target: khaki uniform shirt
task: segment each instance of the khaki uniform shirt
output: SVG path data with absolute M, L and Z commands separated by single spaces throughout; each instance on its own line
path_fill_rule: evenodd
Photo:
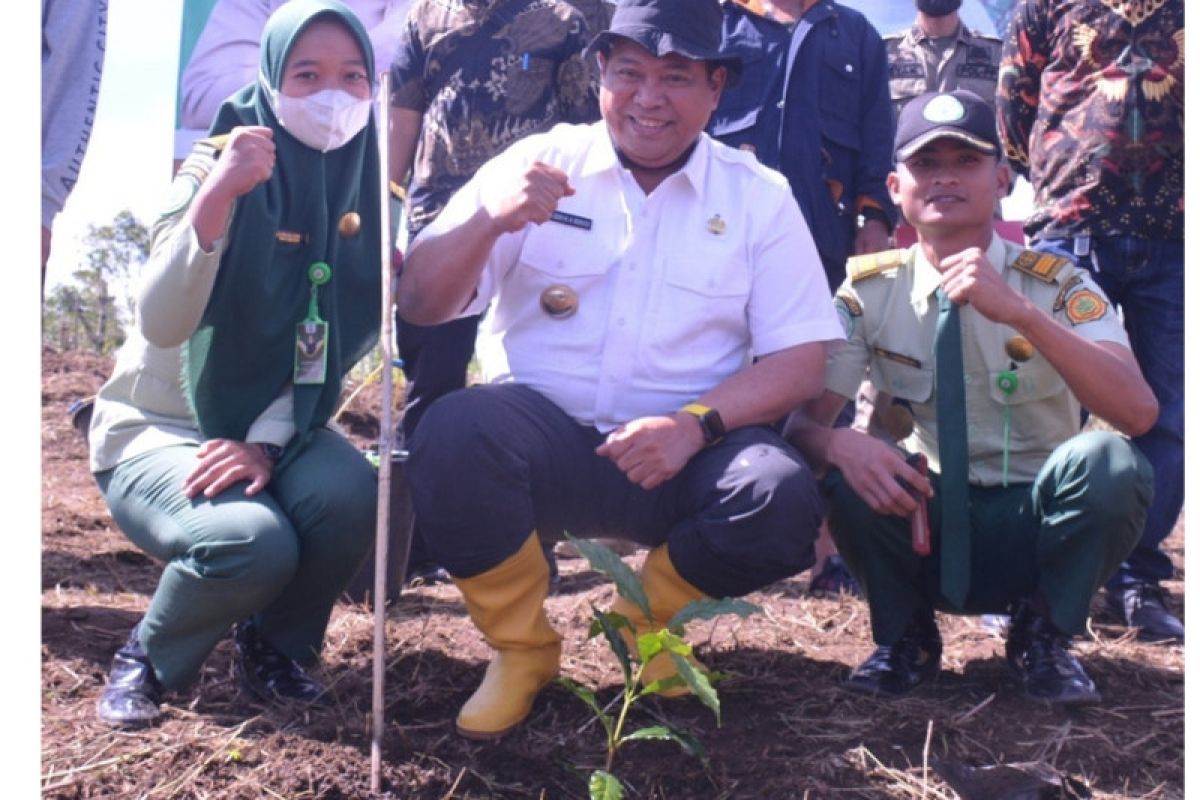
M 971 31 L 960 23 L 952 49 L 936 50 L 933 40 L 916 25 L 905 32 L 884 37 L 888 57 L 890 92 L 897 117 L 905 104 L 915 96 L 931 91 L 971 90 L 992 105 L 997 90 L 1002 43 L 999 38 Z
M 829 354 L 826 370 L 825 388 L 852 399 L 869 367 L 871 380 L 879 389 L 911 403 L 915 430 L 901 446 L 925 454 L 933 470 L 939 472 L 933 350 L 938 313 L 936 293 L 940 275 L 915 244 L 907 250 L 895 250 L 851 259 L 847 277 L 833 301 L 847 333 L 847 343 Z M 968 304 L 960 308 L 964 357 L 971 484 L 986 486 L 999 485 L 1003 478 L 1005 406 L 1011 413 L 1008 479 L 1015 482 L 1031 482 L 1053 450 L 1080 430 L 1080 405 L 1061 376 L 1039 352 L 1024 363 L 1014 363 L 1006 353 L 1005 343 L 1017 334 L 1013 328 L 989 321 Z M 1029 251 L 995 236 L 985 254 L 1008 284 L 1069 329 L 1093 341 L 1113 341 L 1128 347 L 1128 338 L 1114 308 L 1086 271 L 1054 256 Z M 1017 374 L 1016 390 L 1008 396 L 998 387 L 997 378 L 1006 370 Z M 1040 273 L 1040 277 L 1013 265 Z
M 190 410 L 184 385 L 183 347 L 198 325 L 209 298 L 226 247 L 232 210 L 220 237 L 212 243 L 212 250 L 204 251 L 186 214 L 199 186 L 210 173 L 217 156 L 201 141 L 179 170 L 167 201 L 167 209 L 153 226 L 150 253 L 140 272 L 136 319 L 116 357 L 114 371 L 97 394 L 89 434 L 91 471 L 102 472 L 154 449 L 181 444 L 199 444 L 203 439 Z M 245 441 L 286 445 L 295 432 L 291 383 L 250 427 Z

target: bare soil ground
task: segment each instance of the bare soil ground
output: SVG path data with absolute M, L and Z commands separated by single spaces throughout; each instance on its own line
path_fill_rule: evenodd
M 838 682 L 871 651 L 866 605 L 851 597 L 820 599 L 807 595 L 807 573 L 750 596 L 764 611 L 746 620 L 693 625 L 689 635 L 706 665 L 735 675 L 720 685 L 722 724 L 696 700 L 652 701 L 638 714 L 638 725 L 664 719 L 691 730 L 707 750 L 707 760 L 689 759 L 668 743 L 635 743 L 620 752 L 615 768 L 633 798 L 951 798 L 957 796 L 927 765 L 933 758 L 979 765 L 1039 761 L 1085 782 L 1099 798 L 1183 798 L 1183 647 L 1140 643 L 1104 615 L 1098 600 L 1088 636 L 1077 649 L 1105 697 L 1101 706 L 1059 711 L 1027 702 L 1003 662 L 1003 642 L 970 618 L 940 618 L 946 649 L 940 679 L 902 701 L 880 702 L 847 693 Z M 329 710 L 278 709 L 258 706 L 239 693 L 231 677 L 229 641 L 218 646 L 193 690 L 169 697 L 163 724 L 138 734 L 112 731 L 93 714 L 112 654 L 144 611 L 160 570 L 115 528 L 88 472 L 84 446 L 65 413 L 70 401 L 95 392 L 111 368 L 107 358 L 47 351 L 43 353 L 42 795 L 54 798 L 369 798 L 372 617 L 365 606 L 345 604 L 335 610 L 319 675 L 333 686 L 337 703 Z M 471 624 L 453 586 L 408 589 L 389 613 L 382 798 L 584 798 L 587 773 L 603 764 L 603 737 L 586 708 L 561 686 L 544 691 L 526 724 L 498 744 L 478 744 L 456 736 L 452 719 L 479 679 L 490 652 Z M 561 590 L 547 602 L 550 619 L 564 635 L 563 673 L 597 689 L 603 703 L 615 696 L 621 675 L 604 643 L 585 639 L 591 606 L 607 606 L 614 590 L 578 560 L 563 560 Z M 1166 545 L 1179 570 L 1168 585 L 1177 611 L 1183 612 L 1183 521 Z M 371 433 L 373 397 L 364 391 L 344 418 L 358 437 Z

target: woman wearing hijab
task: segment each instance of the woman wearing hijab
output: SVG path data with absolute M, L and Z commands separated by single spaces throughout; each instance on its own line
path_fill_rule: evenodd
M 166 565 L 148 608 L 116 655 L 97 711 L 102 720 L 121 727 L 156 722 L 164 692 L 181 689 L 193 681 L 212 648 L 234 627 L 235 668 L 242 685 L 263 701 L 321 702 L 325 689 L 304 670 L 317 662 L 332 606 L 363 560 L 374 536 L 376 481 L 373 470 L 354 446 L 326 425 L 338 399 L 342 377 L 375 344 L 379 322 L 380 219 L 376 131 L 371 118 L 374 66 L 369 39 L 357 18 L 337 0 L 291 0 L 274 13 L 264 30 L 259 79 L 224 102 L 210 133 L 181 167 L 154 233 L 138 299 L 137 324 L 117 358 L 114 374 L 98 394 L 90 433 L 92 470 L 113 517 L 132 542 Z

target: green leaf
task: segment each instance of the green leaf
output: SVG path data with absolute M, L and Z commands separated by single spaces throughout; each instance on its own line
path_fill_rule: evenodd
M 602 770 L 596 770 L 591 774 L 588 787 L 590 800 L 622 800 L 624 793 L 622 786 L 616 777 Z
M 690 602 L 676 613 L 668 623 L 668 628 L 677 629 L 689 622 L 697 619 L 710 620 L 723 615 L 733 614 L 743 618 L 755 613 L 761 613 L 762 607 L 742 600 L 730 598 L 719 599 L 704 599 Z
M 599 705 L 594 693 L 591 689 L 566 676 L 559 676 L 558 683 L 568 689 L 580 699 L 599 716 L 604 716 L 603 712 Z
M 614 612 L 604 612 L 592 606 L 593 620 L 589 634 L 589 638 L 597 633 L 603 633 L 611 649 L 618 659 L 623 675 L 625 683 L 628 687 L 632 680 L 632 669 L 630 653 L 626 642 L 620 631 L 621 626 L 633 630 L 631 623 L 621 614 Z
M 720 705 L 717 693 L 705 673 L 697 669 L 685 658 L 672 652 L 670 656 L 674 661 L 680 675 L 700 701 L 712 710 L 717 720 L 718 726 L 720 723 Z
M 689 755 L 700 758 L 704 757 L 703 747 L 697 739 L 688 733 L 672 728 L 666 725 L 656 725 L 640 729 L 627 735 L 620 740 L 620 746 L 635 740 L 653 740 L 674 741 Z
M 647 618 L 651 618 L 649 603 L 637 574 L 612 550 L 598 542 L 576 538 L 569 533 L 565 533 L 566 539 L 573 543 L 588 561 L 592 568 L 613 580 L 620 595 L 637 606 Z

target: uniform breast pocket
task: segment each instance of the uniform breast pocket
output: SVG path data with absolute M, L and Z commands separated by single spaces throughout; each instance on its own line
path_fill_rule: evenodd
M 1013 446 L 1025 444 L 1035 447 L 1044 447 L 1047 441 L 1055 441 L 1060 434 L 1061 420 L 1054 414 L 1048 414 L 1041 403 L 1067 391 L 1066 381 L 1044 359 L 1038 358 L 1020 365 L 1016 370 L 992 370 L 988 372 L 990 398 L 1001 407 L 1009 406 L 1012 414 L 1011 434 Z
M 876 352 L 876 356 L 872 361 L 872 381 L 880 389 L 898 398 L 922 403 L 928 401 L 932 394 L 934 378 L 932 366 L 927 366 L 915 359 L 906 361 L 896 356 L 882 356 Z

